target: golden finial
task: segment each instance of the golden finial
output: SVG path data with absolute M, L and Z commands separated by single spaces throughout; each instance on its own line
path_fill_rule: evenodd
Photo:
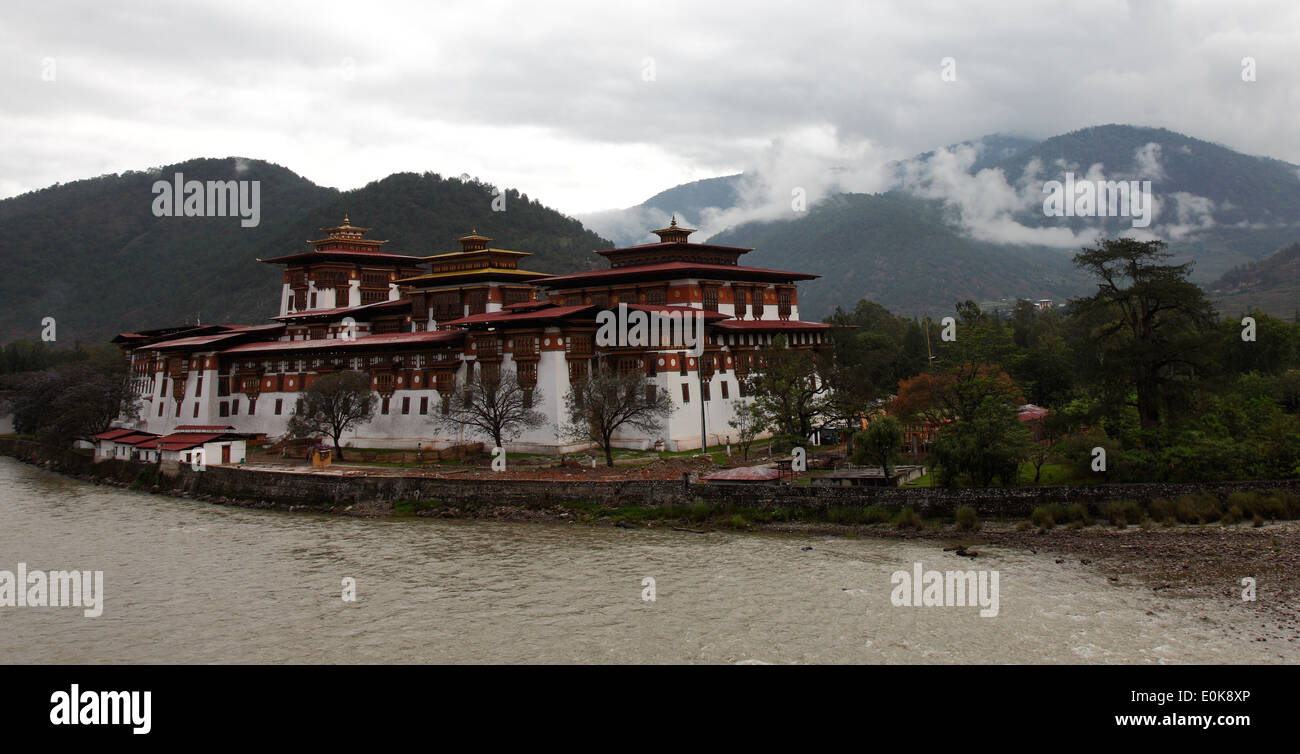
M 346 212 L 345 214 L 344 224 L 345 226 L 350 225 L 349 215 Z
M 670 227 L 674 227 L 673 228 L 677 227 L 677 225 L 675 217 L 675 213 L 673 213 L 670 224 Z

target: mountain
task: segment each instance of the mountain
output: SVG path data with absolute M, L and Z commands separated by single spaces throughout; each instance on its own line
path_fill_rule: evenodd
M 1257 260 L 1300 236 L 1300 167 L 1279 160 L 1242 154 L 1228 148 L 1165 129 L 1117 125 L 1106 125 L 1087 128 L 1047 139 L 995 164 L 1012 183 L 1031 175 L 1034 187 L 1072 172 L 1079 178 L 1096 168 L 1109 180 L 1149 180 L 1161 209 L 1148 229 L 1166 241 L 1179 260 L 1194 262 L 1193 279 L 1204 284 L 1216 279 L 1234 266 Z M 1075 231 L 1101 226 L 1113 235 L 1131 230 L 1131 218 L 1046 217 L 1038 206 L 1017 214 L 1018 221 L 1030 227 L 1067 227 Z
M 765 194 L 762 175 L 753 171 L 689 182 L 663 191 L 634 207 L 586 213 L 579 216 L 585 225 L 604 236 L 610 237 L 620 246 L 644 243 L 655 240 L 648 230 L 665 226 L 674 213 L 681 223 L 704 229 L 713 224 L 706 221 L 727 211 L 744 207 Z M 1039 143 L 1032 139 L 1001 134 L 993 134 L 945 147 L 949 151 L 965 148 L 973 150 L 975 157 L 970 169 L 972 173 L 993 166 Z M 884 169 L 887 174 L 897 174 L 904 166 L 922 163 L 934 157 L 936 150 L 916 155 L 908 159 L 889 163 Z M 853 171 L 860 166 L 840 166 L 844 170 Z M 830 193 L 843 193 L 840 189 L 832 187 Z
M 319 228 L 337 225 L 346 213 L 355 224 L 374 228 L 372 236 L 391 241 L 384 249 L 423 256 L 456 248 L 455 239 L 473 229 L 495 238 L 495 246 L 535 252 L 526 262 L 531 268 L 549 272 L 576 271 L 594 266 L 592 250 L 612 245 L 571 219 L 513 190 L 505 191 L 505 212 L 493 212 L 494 189 L 483 182 L 403 172 L 349 192 L 320 187 L 282 167 L 258 160 L 230 158 L 193 160 L 148 171 L 128 172 L 55 186 L 0 201 L 0 229 L 7 235 L 0 256 L 9 273 L 0 285 L 7 306 L 0 313 L 0 339 L 38 338 L 43 317 L 55 317 L 59 343 L 103 341 L 122 331 L 195 322 L 259 323 L 275 313 L 282 268 L 255 261 L 307 249 L 306 239 L 321 237 Z M 257 180 L 260 188 L 260 224 L 242 228 L 238 217 L 154 217 L 152 186 L 156 180 L 170 180 L 179 171 L 188 180 Z
M 649 232 L 653 229 L 665 227 L 674 214 L 682 225 L 700 222 L 706 211 L 727 209 L 740 204 L 746 174 L 736 174 L 685 183 L 661 192 L 634 207 L 599 211 L 580 215 L 582 223 L 601 235 L 611 238 L 616 246 L 630 246 L 654 241 L 655 237 Z
M 1240 315 L 1258 308 L 1273 316 L 1290 320 L 1300 314 L 1300 241 L 1278 250 L 1262 260 L 1234 268 L 1206 288 L 1219 311 L 1228 316 Z
M 800 317 L 818 320 L 838 306 L 849 308 L 862 297 L 880 303 L 895 313 L 911 316 L 942 316 L 952 312 L 956 303 L 969 299 L 984 301 L 1012 297 L 1061 300 L 1080 291 L 1085 282 L 1071 264 L 1070 255 L 1057 249 L 988 243 L 971 239 L 955 224 L 951 213 L 940 201 L 921 199 L 899 190 L 882 194 L 839 194 L 813 206 L 806 215 L 794 220 L 747 223 L 712 237 L 712 243 L 756 248 L 742 259 L 743 264 L 815 273 L 823 277 L 800 285 Z
M 8 273 L 0 284 L 6 305 L 0 315 L 0 339 L 38 338 L 43 317 L 55 318 L 58 343 L 103 341 L 122 330 L 193 322 L 200 314 L 209 321 L 264 319 L 266 306 L 247 313 L 233 306 L 231 293 L 247 288 L 266 290 L 279 275 L 253 262 L 253 250 L 287 228 L 292 219 L 335 194 L 282 167 L 261 161 L 230 158 L 193 160 L 148 171 L 134 171 L 63 184 L 0 201 L 0 226 L 6 237 L 0 257 Z M 171 182 L 178 171 L 188 179 L 260 181 L 260 224 L 244 228 L 237 217 L 154 217 L 152 185 L 159 180 Z M 221 289 L 218 294 L 196 295 L 207 281 Z
M 899 312 L 913 313 L 949 312 L 954 301 L 1043 296 L 1058 299 L 1083 293 L 1088 285 L 1069 264 L 1070 256 L 1097 234 L 1162 238 L 1178 262 L 1193 262 L 1192 279 L 1207 286 L 1234 267 L 1254 262 L 1300 237 L 1300 167 L 1278 160 L 1241 154 L 1223 146 L 1164 129 L 1104 124 L 1040 140 L 994 134 L 890 164 L 896 195 L 865 196 L 834 193 L 801 217 L 779 206 L 743 206 L 764 194 L 750 189 L 762 179 L 753 172 L 679 186 L 624 212 L 630 228 L 643 235 L 647 212 L 656 221 L 666 217 L 665 208 L 676 206 L 688 222 L 721 215 L 702 206 L 711 200 L 737 218 L 785 215 L 780 220 L 741 222 L 712 236 L 716 242 L 757 248 L 747 261 L 769 260 L 776 266 L 794 266 L 781 243 L 811 254 L 803 264 L 811 271 L 835 278 L 813 282 L 802 295 L 804 316 L 822 315 L 838 305 L 847 306 L 869 293 Z M 1133 217 L 1055 217 L 1044 214 L 1047 181 L 1063 181 L 1069 172 L 1079 178 L 1149 182 L 1156 206 L 1149 228 L 1135 228 Z M 935 244 L 948 249 L 945 271 L 934 273 Z M 1286 270 L 1272 265 L 1259 268 L 1267 282 Z M 966 276 L 948 277 L 953 268 L 965 269 Z M 878 285 L 881 274 L 902 276 Z M 804 245 L 807 238 L 818 239 L 815 251 Z M 905 201 L 906 194 L 923 201 L 920 205 Z M 721 205 L 735 198 L 741 205 Z
M 979 138 L 946 146 L 945 150 L 952 152 L 965 148 L 973 149 L 976 157 L 967 171 L 973 174 L 985 169 L 998 167 L 1001 163 L 1012 159 L 1039 144 L 1038 140 L 1017 136 L 1001 134 L 991 134 Z M 933 158 L 939 150 L 934 150 L 919 154 L 913 157 L 895 164 L 895 168 L 908 163 L 923 163 Z

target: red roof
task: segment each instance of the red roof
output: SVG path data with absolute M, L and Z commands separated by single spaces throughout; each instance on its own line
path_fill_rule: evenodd
M 114 440 L 126 436 L 140 433 L 141 431 L 127 428 L 114 428 L 92 436 L 93 440 Z
M 637 278 L 656 273 L 663 273 L 681 277 L 740 278 L 764 278 L 776 280 L 810 280 L 819 277 L 819 275 L 736 265 L 726 265 L 685 262 L 667 262 L 647 265 L 632 265 L 604 270 L 559 275 L 538 281 L 538 285 L 550 288 L 562 287 L 587 281 L 623 276 Z
M 1032 421 L 1044 418 L 1049 413 L 1048 409 L 1032 404 L 1026 404 L 1018 407 L 1018 417 L 1021 422 Z
M 763 482 L 777 480 L 783 475 L 780 469 L 761 466 L 745 466 L 719 471 L 704 477 L 704 481 L 734 481 Z
M 762 330 L 785 331 L 818 331 L 831 329 L 830 324 L 793 320 L 738 320 L 733 319 L 715 323 L 717 328 L 725 330 Z
M 455 330 L 439 330 L 359 336 L 351 339 L 337 338 L 249 343 L 223 350 L 222 354 L 271 353 L 317 350 L 361 349 L 393 345 L 414 345 L 448 343 L 460 340 L 464 336 L 463 332 Z
M 180 425 L 174 428 L 174 433 L 195 432 L 223 432 L 235 430 L 235 427 L 230 425 Z
M 647 250 L 680 248 L 692 250 L 738 252 L 746 253 L 754 250 L 749 247 L 735 247 L 704 243 L 695 243 L 675 241 L 658 241 L 633 246 L 599 250 L 594 253 L 602 255 L 608 255 L 623 252 L 635 252 Z
M 245 337 L 251 334 L 268 333 L 283 330 L 284 324 L 271 324 L 256 326 L 240 326 L 230 331 L 205 336 L 187 337 L 155 343 L 147 347 L 152 350 L 167 350 L 180 349 L 201 350 L 202 346 L 214 345 L 233 338 Z
M 540 310 L 521 312 L 495 312 L 472 315 L 458 319 L 447 321 L 439 324 L 446 325 L 459 325 L 495 322 L 514 323 L 521 322 L 540 321 L 561 318 L 589 309 L 595 309 L 594 305 L 572 305 L 570 306 L 549 306 Z
M 392 306 L 397 307 L 409 306 L 412 301 L 408 298 L 401 298 L 394 300 L 389 300 L 351 307 L 339 307 L 328 309 L 299 311 L 280 316 L 272 317 L 273 320 L 286 320 L 312 318 L 327 318 L 345 315 L 349 313 L 362 312 L 368 313 L 375 310 L 381 310 L 386 307 Z
M 163 450 L 184 450 L 199 446 L 211 441 L 225 437 L 227 433 L 223 432 L 205 433 L 190 433 L 182 432 L 167 435 L 160 438 L 156 441 L 156 448 Z
M 313 250 L 270 259 L 258 259 L 258 261 L 268 263 L 287 263 L 312 260 L 328 261 L 332 258 L 336 259 L 357 258 L 369 260 L 382 260 L 411 263 L 413 267 L 423 262 L 421 257 L 384 252 L 372 251 L 342 250 L 334 249 L 332 250 Z

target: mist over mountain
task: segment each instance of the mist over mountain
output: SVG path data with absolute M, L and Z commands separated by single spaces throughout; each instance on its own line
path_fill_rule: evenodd
M 880 194 L 840 194 L 819 203 L 797 220 L 748 223 L 712 237 L 715 243 L 756 248 L 742 259 L 744 264 L 816 273 L 822 277 L 800 285 L 800 316 L 806 319 L 819 319 L 840 306 L 847 309 L 864 297 L 881 304 L 896 313 L 911 316 L 942 316 L 952 312 L 956 304 L 969 298 L 979 302 L 1007 298 L 1054 299 L 1059 302 L 1083 289 L 1085 280 L 1072 266 L 1069 254 L 1051 247 L 999 244 L 972 239 L 961 231 L 950 209 L 937 200 L 922 199 L 899 190 Z
M 843 280 L 861 280 L 865 270 L 893 270 L 892 258 L 908 268 L 913 260 L 932 258 L 927 244 L 938 238 L 977 242 L 955 244 L 953 254 L 978 254 L 983 263 L 969 265 L 973 278 L 934 291 L 935 297 L 916 299 L 931 285 L 900 278 L 887 281 L 876 299 L 901 311 L 932 312 L 982 291 L 992 299 L 1034 296 L 1036 291 L 1054 291 L 1055 297 L 1079 294 L 1086 283 L 1068 268 L 1069 255 L 1101 238 L 1121 235 L 1166 241 L 1178 261 L 1193 262 L 1192 279 L 1207 285 L 1232 268 L 1251 263 L 1300 238 L 1300 167 L 1278 160 L 1241 154 L 1225 147 L 1164 129 L 1104 124 L 1041 140 L 995 134 L 892 162 L 834 160 L 816 164 L 817 178 L 800 181 L 767 177 L 807 175 L 806 160 L 782 158 L 782 150 L 774 150 L 765 167 L 741 174 L 676 186 L 633 208 L 583 219 L 620 240 L 621 227 L 656 227 L 671 211 L 715 241 L 760 247 L 748 260 L 764 259 L 773 239 L 792 240 L 813 233 L 825 242 L 808 261 L 810 272 L 836 276 L 837 282 L 813 282 L 803 298 L 806 313 L 819 315 L 877 289 L 865 283 L 858 294 Z M 1140 192 L 1148 180 L 1151 194 L 1147 223 L 1126 213 L 1115 216 L 1050 216 L 1044 212 L 1048 181 L 1065 181 L 1068 173 L 1077 182 L 1136 182 Z M 874 213 L 878 207 L 903 207 L 899 196 L 873 203 L 860 196 L 839 204 L 832 201 L 852 193 L 881 196 L 896 191 L 934 204 L 944 211 L 910 212 L 897 219 L 912 224 L 908 233 L 894 233 L 893 222 Z M 994 272 L 1009 258 L 1031 266 L 1018 275 L 998 279 Z M 869 236 L 887 226 L 893 244 L 879 244 Z M 807 202 L 803 211 L 791 199 L 792 188 L 803 190 Z M 838 226 L 812 231 L 807 220 Z M 874 214 L 856 218 L 846 205 Z M 834 211 L 818 214 L 815 208 L 827 202 Z M 844 189 L 854 184 L 871 187 L 857 192 Z

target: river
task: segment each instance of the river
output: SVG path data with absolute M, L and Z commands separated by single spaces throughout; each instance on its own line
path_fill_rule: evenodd
M 89 484 L 0 457 L 0 569 L 104 571 L 104 612 L 95 618 L 74 607 L 0 606 L 0 657 L 4 663 L 1170 663 L 1278 662 L 1278 651 L 1294 654 L 1295 648 L 1251 642 L 1209 600 L 1164 598 L 1138 586 L 1114 586 L 1098 571 L 1026 552 L 984 547 L 976 561 L 959 558 L 934 542 L 720 532 L 703 534 L 597 526 L 422 519 L 376 520 L 242 509 Z M 890 601 L 892 572 L 923 568 L 997 570 L 999 579 L 998 615 L 981 618 L 978 607 L 895 607 Z M 343 600 L 343 579 L 355 579 L 356 601 Z M 654 579 L 654 601 L 646 599 L 646 578 Z

